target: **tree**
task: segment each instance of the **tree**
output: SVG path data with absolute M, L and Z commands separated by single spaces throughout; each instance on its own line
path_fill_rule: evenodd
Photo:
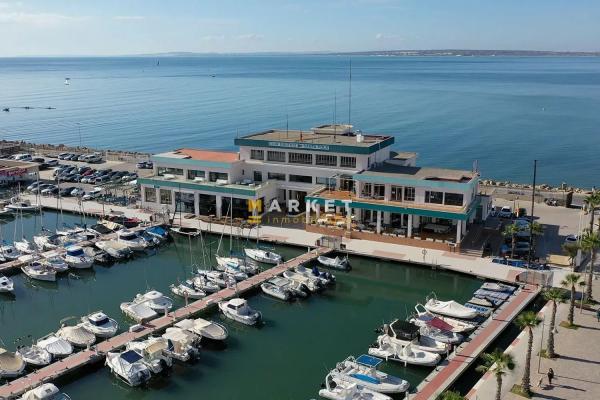
M 594 263 L 597 251 L 600 247 L 600 231 L 586 231 L 581 241 L 581 247 L 583 251 L 590 251 L 591 258 L 588 269 L 587 274 L 586 299 L 591 301 L 592 297 L 592 278 L 594 270 Z
M 590 231 L 593 232 L 594 228 L 594 220 L 595 210 L 600 207 L 600 192 L 594 191 L 591 194 L 585 197 L 584 202 L 587 211 L 590 215 Z
M 464 396 L 463 396 L 457 391 L 446 391 L 441 395 L 440 399 L 443 400 L 465 400 Z
M 480 356 L 483 360 L 483 364 L 477 367 L 476 370 L 483 373 L 490 372 L 496 377 L 497 388 L 496 393 L 495 400 L 501 400 L 502 380 L 503 376 L 510 370 L 514 369 L 515 364 L 512 355 L 503 352 L 499 349 L 495 349 L 492 353 L 484 353 Z
M 563 281 L 561 281 L 561 286 L 566 287 L 564 288 L 570 289 L 570 300 L 568 318 L 569 325 L 573 325 L 575 301 L 576 286 L 580 281 L 581 276 L 579 274 L 571 273 L 566 275 Z
M 544 298 L 548 301 L 552 301 L 552 310 L 548 337 L 547 341 L 547 345 L 546 354 L 548 358 L 553 358 L 556 356 L 554 346 L 554 334 L 557 306 L 558 303 L 562 303 L 565 301 L 565 297 L 563 291 L 557 288 L 552 288 L 544 291 Z
M 504 230 L 503 235 L 511 238 L 511 258 L 514 258 L 514 254 L 516 243 L 516 234 L 522 231 L 522 228 L 518 225 L 514 223 L 513 224 L 507 225 Z
M 526 357 L 521 386 L 522 391 L 528 395 L 531 391 L 530 377 L 531 363 L 531 356 L 533 344 L 533 328 L 538 325 L 541 321 L 533 311 L 527 311 L 522 313 L 517 317 L 516 322 L 517 326 L 521 329 L 527 330 L 528 334 L 528 343 Z
M 564 253 L 569 257 L 570 263 L 574 270 L 575 263 L 575 260 L 579 251 L 580 247 L 579 243 L 566 243 L 561 246 L 561 247 Z

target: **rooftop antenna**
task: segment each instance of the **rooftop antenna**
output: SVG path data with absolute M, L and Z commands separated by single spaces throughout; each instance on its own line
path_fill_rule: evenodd
M 348 113 L 348 122 L 349 126 L 351 123 L 351 105 L 352 89 L 352 85 L 351 87 L 352 81 L 352 61 L 350 57 L 349 64 L 349 94 Z

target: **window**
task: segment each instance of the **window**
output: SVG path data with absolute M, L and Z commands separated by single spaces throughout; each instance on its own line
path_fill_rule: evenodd
M 337 156 L 333 155 L 316 154 L 316 163 L 317 165 L 330 166 L 337 166 Z
M 188 170 L 187 173 L 187 179 L 192 180 L 193 180 L 197 177 L 205 178 L 205 171 L 195 170 Z
M 444 199 L 444 203 L 445 205 L 458 206 L 462 206 L 463 204 L 463 200 L 464 196 L 463 194 L 455 193 L 445 193 Z
M 425 194 L 425 203 L 442 204 L 443 202 L 443 192 L 431 191 L 426 191 Z
M 330 188 L 335 188 L 336 184 L 336 180 L 335 178 L 325 177 L 316 177 L 316 184 L 323 185 L 324 185 Z
M 308 165 L 312 164 L 312 154 L 308 153 L 298 153 L 290 152 L 289 155 L 289 163 L 299 164 L 303 164 Z
M 214 172 L 210 172 L 209 174 L 209 178 L 210 182 L 215 182 L 218 180 L 228 180 L 228 174 L 226 173 Z
M 391 199 L 389 200 L 396 201 L 402 201 L 402 187 L 400 186 L 396 186 L 392 185 L 391 188 Z
M 411 202 L 415 201 L 415 188 L 413 187 L 405 187 L 404 190 L 404 201 Z
M 375 184 L 374 187 L 374 197 L 378 199 L 383 199 L 385 195 L 385 185 L 381 184 Z
M 340 158 L 340 167 L 353 168 L 357 167 L 356 166 L 356 157 L 342 156 Z
M 172 191 L 169 189 L 160 189 L 160 204 L 164 204 L 171 205 L 172 203 Z
M 271 180 L 285 181 L 286 179 L 286 175 L 282 173 L 275 173 L 269 172 L 268 175 L 268 179 Z
M 262 172 L 260 171 L 254 171 L 253 173 L 253 177 L 255 182 L 262 182 Z
M 364 183 L 362 189 L 362 193 L 361 193 L 363 196 L 370 197 L 372 196 L 372 184 L 370 183 Z
M 267 154 L 267 159 L 268 161 L 281 162 L 286 162 L 286 156 L 285 152 L 275 151 L 268 151 Z
M 167 174 L 178 175 L 183 176 L 183 169 L 178 168 L 162 167 L 157 167 L 157 172 L 159 176 L 164 176 L 162 175 Z
M 145 201 L 148 202 L 156 202 L 156 190 L 155 188 L 145 187 L 144 189 Z
M 310 176 L 296 175 L 290 174 L 289 177 L 289 181 L 292 182 L 308 183 L 312 183 L 312 177 Z
M 264 150 L 261 150 L 251 149 L 251 154 L 250 158 L 254 160 L 264 160 Z

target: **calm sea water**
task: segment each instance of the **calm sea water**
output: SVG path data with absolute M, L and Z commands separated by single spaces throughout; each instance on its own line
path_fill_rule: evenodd
M 329 369 L 349 355 L 361 355 L 375 339 L 374 328 L 395 317 L 404 317 L 433 290 L 442 298 L 452 298 L 462 302 L 467 301 L 482 282 L 478 279 L 453 273 L 372 259 L 351 257 L 352 272 L 337 274 L 337 286 L 302 301 L 286 303 L 268 297 L 258 292 L 247 295 L 250 305 L 263 313 L 265 324 L 261 328 L 245 327 L 225 320 L 213 311 L 207 315 L 226 324 L 231 332 L 224 350 L 204 349 L 198 362 L 193 365 L 176 365 L 167 377 L 158 378 L 146 389 L 132 389 L 119 382 L 103 367 L 58 383 L 74 399 L 186 399 L 197 398 L 226 400 L 292 399 L 304 400 L 317 397 L 319 386 Z M 78 271 L 62 278 L 56 283 L 35 283 L 21 275 L 15 276 L 16 296 L 12 298 L 0 295 L 0 337 L 9 348 L 14 349 L 16 339 L 30 335 L 36 338 L 58 329 L 62 318 L 82 315 L 100 309 L 117 319 L 124 330 L 131 324 L 120 311 L 119 304 L 152 287 L 168 294 L 170 285 L 190 273 L 190 243 L 186 240 L 178 240 L 158 250 L 157 254 L 144 256 L 108 267 L 95 266 L 92 271 Z M 5 239 L 9 241 L 24 234 L 29 238 L 42 224 L 31 217 L 21 222 L 9 221 L 1 224 Z M 415 386 L 429 373 L 429 368 L 405 367 L 388 363 L 383 370 L 405 378 Z M 79 221 L 78 217 L 66 214 L 62 219 L 53 213 L 46 213 L 44 226 L 51 228 L 63 221 L 71 223 Z M 277 246 L 276 250 L 288 259 L 301 253 L 304 249 Z M 192 252 L 198 263 L 201 259 L 199 244 L 192 242 Z M 208 241 L 215 250 L 218 236 L 211 236 Z M 176 300 L 178 306 L 183 305 L 182 300 Z
M 287 114 L 290 128 L 307 129 L 321 123 L 348 121 L 348 57 L 333 56 L 207 56 L 191 58 L 161 58 L 159 66 L 155 58 L 100 58 L 0 59 L 0 107 L 12 107 L 9 113 L 0 113 L 0 138 L 78 145 L 81 138 L 83 145 L 155 152 L 186 146 L 232 150 L 235 135 L 274 127 L 285 128 Z M 600 147 L 600 58 L 422 57 L 353 57 L 352 62 L 352 103 L 351 122 L 364 131 L 395 135 L 396 149 L 420 152 L 420 164 L 471 169 L 476 159 L 484 177 L 530 182 L 533 159 L 539 159 L 539 181 L 556 184 L 565 181 L 570 184 L 588 187 L 600 184 L 600 170 L 597 166 L 597 151 Z M 14 108 L 23 107 L 57 107 L 53 110 Z M 64 86 L 65 77 L 71 77 L 71 86 Z

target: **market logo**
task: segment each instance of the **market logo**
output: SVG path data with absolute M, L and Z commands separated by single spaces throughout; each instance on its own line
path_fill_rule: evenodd
M 248 222 L 251 224 L 260 224 L 262 220 L 261 209 L 262 211 L 262 200 L 260 199 L 254 200 L 252 199 L 248 199 L 247 202 L 248 210 L 251 214 L 248 218 Z

